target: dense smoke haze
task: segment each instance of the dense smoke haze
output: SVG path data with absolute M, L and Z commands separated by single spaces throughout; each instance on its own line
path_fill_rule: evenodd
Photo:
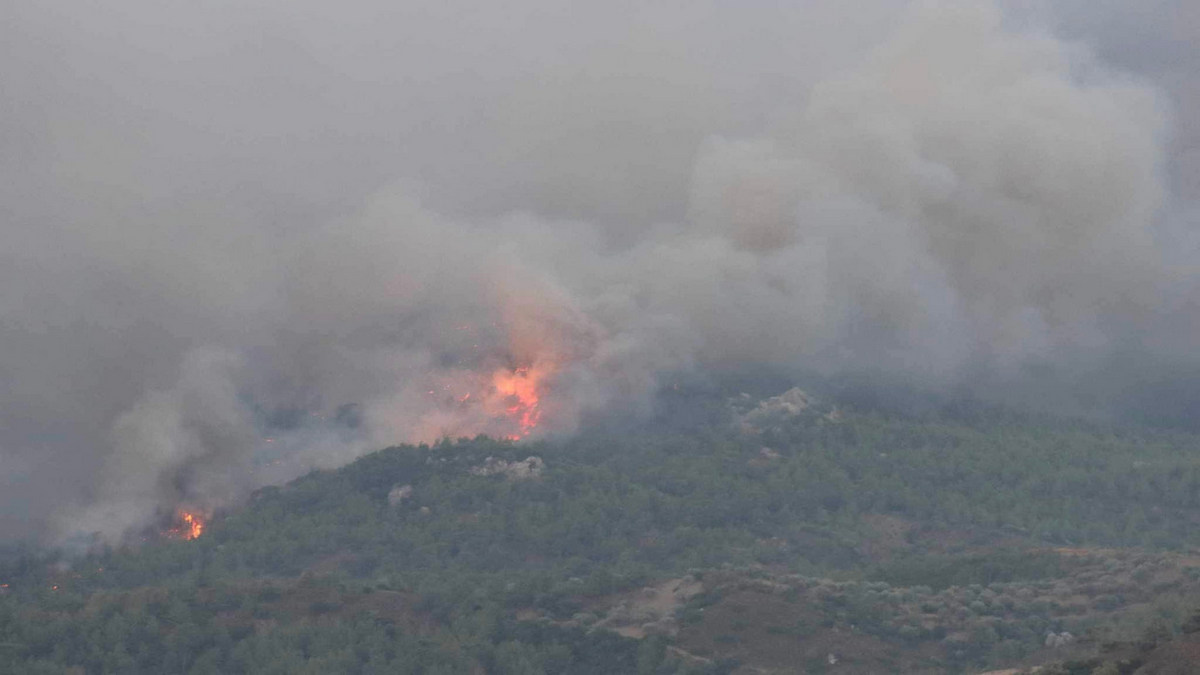
M 570 433 L 592 413 L 645 415 L 667 373 L 768 364 L 829 374 L 864 372 L 1090 414 L 1115 414 L 1137 393 L 1161 387 L 1178 405 L 1197 366 L 1200 173 L 1200 10 L 1189 2 L 909 3 L 891 0 L 815 3 L 376 3 L 15 2 L 0 8 L 0 537 L 114 541 L 180 506 L 209 510 L 234 501 L 250 490 L 393 443 L 481 433 L 518 438 Z

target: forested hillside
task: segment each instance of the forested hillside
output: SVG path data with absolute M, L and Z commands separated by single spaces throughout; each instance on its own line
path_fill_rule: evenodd
M 1170 633 L 1200 604 L 1200 560 L 1189 553 L 1200 544 L 1200 437 L 1182 433 L 1035 418 L 991 411 L 914 417 L 834 407 L 795 391 L 769 399 L 708 400 L 625 430 L 611 426 L 553 442 L 519 443 L 482 438 L 383 449 L 338 470 L 314 472 L 287 485 L 261 489 L 245 506 L 214 515 L 201 537 L 188 541 L 152 536 L 139 545 L 69 557 L 30 550 L 9 552 L 0 571 L 0 673 L 468 673 L 971 672 L 1085 653 L 1111 636 L 1157 624 Z

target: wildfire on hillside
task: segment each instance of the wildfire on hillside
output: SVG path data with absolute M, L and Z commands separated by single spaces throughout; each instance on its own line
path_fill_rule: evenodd
M 538 437 L 549 431 L 559 432 L 575 423 L 569 406 L 560 399 L 564 374 L 590 344 L 590 337 L 569 329 L 580 321 L 559 317 L 556 302 L 533 302 L 530 298 L 542 297 L 537 293 L 528 293 L 501 302 L 506 307 L 504 319 L 489 323 L 467 323 L 454 326 L 455 339 L 439 359 L 448 367 L 431 369 L 415 380 L 407 393 L 387 400 L 368 415 L 383 421 L 403 439 L 430 443 L 444 438 L 469 438 L 482 435 L 514 442 Z M 408 392 L 420 396 L 421 401 L 413 401 Z
M 529 438 L 540 430 L 546 416 L 546 397 L 550 381 L 556 370 L 550 362 L 530 365 L 494 365 L 473 370 L 450 371 L 426 385 L 425 393 L 429 406 L 416 424 L 418 438 L 433 440 L 446 437 L 472 437 L 478 434 L 515 441 Z
M 187 540 L 193 540 L 199 537 L 204 532 L 206 525 L 206 518 L 198 513 L 181 509 L 177 512 L 175 520 L 171 527 L 164 531 L 164 537 Z
M 539 368 L 499 369 L 493 373 L 492 383 L 496 391 L 502 398 L 505 415 L 516 423 L 519 429 L 514 433 L 507 436 L 511 440 L 517 440 L 529 436 L 540 422 L 542 411 L 539 406 L 541 381 L 545 378 L 545 372 Z

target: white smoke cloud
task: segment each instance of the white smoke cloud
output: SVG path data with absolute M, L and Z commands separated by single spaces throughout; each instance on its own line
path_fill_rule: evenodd
M 207 508 L 231 501 L 253 484 L 245 473 L 256 438 L 249 415 L 239 401 L 236 387 L 231 377 L 239 362 L 234 355 L 211 350 L 198 350 L 187 355 L 177 383 L 169 389 L 149 392 L 113 424 L 113 444 L 117 450 L 108 460 L 99 479 L 97 502 L 85 511 L 81 519 L 72 518 L 59 526 L 72 534 L 97 532 L 112 541 L 133 529 L 143 527 L 162 515 L 165 507 Z
M 1049 361 L 1083 372 L 1131 344 L 1187 362 L 1195 345 L 1177 329 L 1192 316 L 1190 262 L 1161 224 L 1171 220 L 1170 97 L 1148 80 L 1113 71 L 1081 45 L 1028 29 L 987 2 L 863 2 L 826 9 L 664 6 L 564 10 L 533 1 L 494 12 L 451 2 L 423 8 L 285 9 L 258 2 L 231 19 L 203 6 L 140 7 L 139 23 L 92 8 L 85 37 L 50 11 L 21 6 L 14 24 L 62 49 L 57 63 L 27 37 L 10 36 L 47 79 L 0 71 L 52 115 L 21 107 L 0 128 L 25 162 L 0 164 L 7 250 L 0 252 L 0 368 L 15 385 L 4 401 L 11 430 L 0 442 L 26 466 L 36 447 L 57 447 L 30 471 L 35 483 L 68 463 L 80 497 L 57 504 L 55 532 L 117 540 L 182 505 L 208 510 L 233 502 L 247 490 L 392 443 L 480 433 L 522 436 L 512 394 L 536 380 L 538 434 L 572 433 L 592 412 L 649 410 L 663 372 L 751 363 L 799 366 L 830 372 L 873 369 L 935 383 L 1018 377 L 1028 363 Z M 156 27 L 185 24 L 196 33 L 175 43 Z

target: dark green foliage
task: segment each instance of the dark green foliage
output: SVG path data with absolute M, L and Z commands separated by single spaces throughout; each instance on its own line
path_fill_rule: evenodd
M 881 563 L 863 553 L 867 514 L 893 515 L 920 531 L 1000 533 L 1053 543 L 1178 547 L 1200 544 L 1192 515 L 1200 504 L 1200 475 L 1195 436 L 1038 422 L 978 414 L 949 421 L 930 415 L 921 420 L 864 415 L 783 417 L 750 432 L 731 424 L 665 424 L 659 432 L 594 433 L 561 442 L 521 445 L 481 438 L 428 446 L 388 448 L 335 471 L 314 472 L 286 486 L 263 489 L 242 509 L 218 516 L 201 539 L 96 553 L 57 567 L 55 559 L 19 551 L 0 557 L 0 582 L 10 586 L 0 598 L 0 672 L 57 672 L 74 665 L 88 673 L 467 672 L 478 664 L 495 673 L 667 673 L 686 667 L 669 657 L 662 639 L 635 641 L 568 625 L 590 599 L 698 568 L 763 565 L 806 575 L 832 574 L 932 589 L 1056 578 L 1064 574 L 1060 557 L 994 548 L 962 555 L 951 552 L 898 554 Z M 861 629 L 902 643 L 938 638 L 916 624 L 894 625 L 877 593 L 830 595 L 829 616 L 850 616 Z M 520 461 L 531 454 L 544 458 L 547 471 L 535 481 L 470 474 L 489 457 Z M 963 658 L 978 659 L 994 644 L 1036 644 L 1045 634 L 1000 635 L 981 630 L 967 636 Z M 361 597 L 405 592 L 405 610 L 393 617 Z M 681 625 L 695 624 L 707 599 L 700 595 L 679 614 Z M 396 485 L 412 485 L 411 497 L 389 506 L 387 494 Z M 975 617 L 998 613 L 1000 606 L 979 600 L 967 606 Z M 516 611 L 527 609 L 562 624 L 515 620 Z M 775 631 L 805 634 L 816 627 L 779 626 Z M 714 660 L 712 672 L 737 666 Z M 1030 617 L 1046 613 L 1027 602 Z
M 1064 575 L 1068 570 L 1062 557 L 1050 552 L 999 549 L 991 551 L 964 555 L 922 554 L 905 557 L 874 568 L 870 576 L 898 586 L 928 586 L 936 590 L 953 586 L 984 585 L 996 583 L 1054 578 Z

